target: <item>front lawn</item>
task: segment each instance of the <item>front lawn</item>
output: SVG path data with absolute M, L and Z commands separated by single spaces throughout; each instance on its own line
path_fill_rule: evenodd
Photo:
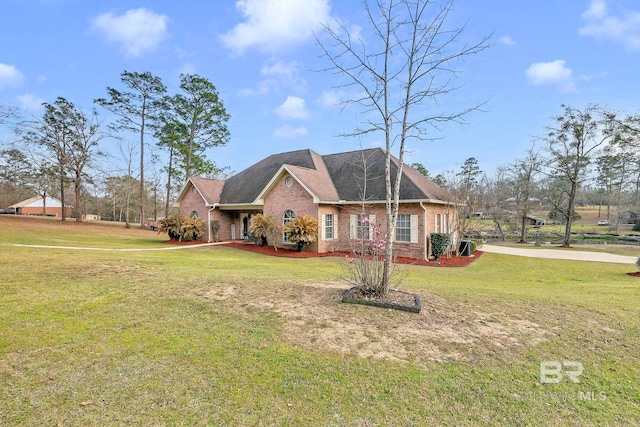
M 423 311 L 417 314 L 340 303 L 342 266 L 339 258 L 290 259 L 270 257 L 225 247 L 203 247 L 172 251 L 120 252 L 30 248 L 11 244 L 20 243 L 114 248 L 161 247 L 166 237 L 152 232 L 104 226 L 88 226 L 0 218 L 0 421 L 0 425 L 307 425 L 352 426 L 499 425 L 640 425 L 640 279 L 626 275 L 633 265 L 555 261 L 487 254 L 466 268 L 403 267 L 404 289 L 421 294 Z M 540 363 L 577 361 L 585 368 L 577 384 L 565 374 L 559 384 L 540 384 Z

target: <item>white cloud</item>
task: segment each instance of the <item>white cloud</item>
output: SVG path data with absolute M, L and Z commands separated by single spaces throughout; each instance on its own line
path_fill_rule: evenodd
M 126 55 L 134 57 L 139 56 L 143 53 L 156 47 L 161 41 L 167 37 L 167 23 L 168 19 L 166 15 L 161 15 L 144 8 L 129 10 L 122 15 L 116 15 L 112 13 L 107 13 L 100 15 L 93 19 L 92 24 L 92 28 L 104 35 L 108 43 L 113 43 L 120 44 L 124 50 Z
M 31 94 L 24 94 L 17 97 L 18 100 L 22 109 L 31 112 L 35 113 L 39 112 L 44 109 L 42 105 L 45 101 L 44 99 L 36 97 Z
M 564 92 L 573 92 L 576 90 L 572 76 L 572 70 L 565 66 L 565 60 L 556 60 L 549 62 L 540 62 L 532 64 L 526 71 L 527 78 L 532 85 L 552 85 L 557 86 Z
M 300 127 L 294 128 L 286 125 L 279 128 L 274 131 L 274 137 L 284 139 L 300 138 L 308 136 L 308 130 L 304 127 Z
M 584 81 L 588 82 L 601 79 L 608 77 L 609 73 L 605 71 L 595 74 L 583 74 L 578 76 L 578 79 Z
M 239 91 L 240 96 L 267 95 L 277 90 L 279 86 L 278 82 L 274 79 L 268 79 L 262 81 L 258 83 L 257 87 L 255 89 L 249 88 L 244 88 Z
M 607 9 L 607 5 L 605 0 L 592 0 L 588 9 L 582 13 L 581 18 L 587 23 L 578 29 L 578 34 L 585 36 L 589 36 L 599 39 L 609 40 L 620 43 L 631 49 L 640 49 L 640 12 L 632 11 L 625 11 L 622 16 L 612 16 Z
M 512 37 L 508 35 L 504 35 L 498 39 L 499 43 L 503 44 L 501 45 L 511 46 L 516 45 L 516 43 L 512 38 Z
M 299 69 L 297 62 L 293 61 L 286 64 L 280 61 L 278 61 L 269 65 L 265 66 L 261 69 L 261 74 L 262 74 L 268 77 L 273 77 L 277 79 L 280 85 L 288 88 L 298 93 L 305 93 L 307 86 L 307 81 L 300 76 Z
M 220 36 L 221 42 L 228 48 L 241 55 L 249 47 L 256 47 L 265 52 L 272 53 L 304 42 L 312 38 L 313 32 L 320 29 L 322 24 L 327 23 L 330 19 L 330 6 L 328 0 L 308 0 L 304 1 L 294 0 L 237 0 L 235 6 L 244 17 L 244 21 L 236 25 L 228 32 Z
M 193 64 L 189 62 L 186 62 L 180 66 L 178 75 L 179 74 L 197 74 L 197 67 Z
M 325 108 L 329 108 L 341 106 L 343 103 L 343 93 L 336 91 L 324 91 L 321 95 L 317 101 L 318 104 Z
M 277 108 L 275 109 L 275 113 L 281 117 L 287 119 L 297 119 L 302 120 L 306 119 L 310 117 L 310 112 L 306 107 L 306 103 L 304 99 L 299 97 L 293 96 L 288 96 L 286 100 Z
M 8 64 L 0 63 L 0 89 L 7 88 L 15 88 L 21 86 L 24 82 L 24 76 L 20 70 L 12 64 Z
M 606 0 L 592 0 L 587 10 L 581 14 L 581 18 L 588 20 L 592 19 L 597 20 L 605 18 L 607 14 L 606 5 Z
M 283 88 L 287 89 L 295 93 L 301 94 L 306 92 L 307 85 L 307 81 L 300 76 L 299 68 L 296 61 L 285 63 L 281 61 L 276 61 L 261 68 L 260 73 L 267 78 L 259 82 L 255 89 L 247 88 L 241 90 L 240 95 L 267 95 L 278 91 Z

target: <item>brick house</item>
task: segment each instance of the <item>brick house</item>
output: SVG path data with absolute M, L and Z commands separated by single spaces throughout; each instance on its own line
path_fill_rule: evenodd
M 62 202 L 55 198 L 48 196 L 44 199 L 40 196 L 36 196 L 31 198 L 9 206 L 9 212 L 19 215 L 33 215 L 62 216 Z M 65 216 L 70 217 L 72 214 L 72 209 L 70 206 L 66 206 L 65 212 Z
M 372 149 L 320 156 L 310 149 L 271 155 L 225 181 L 193 177 L 188 180 L 177 198 L 180 214 L 200 217 L 209 225 L 216 220 L 219 225 L 218 240 L 235 240 L 247 238 L 251 216 L 261 213 L 274 217 L 280 226 L 295 216 L 308 214 L 318 219 L 319 228 L 318 240 L 306 249 L 320 253 L 335 251 L 350 250 L 350 244 L 362 231 L 361 219 L 367 217 L 384 228 L 386 224 L 385 205 L 384 150 Z M 454 243 L 458 241 L 457 222 L 457 206 L 446 191 L 410 167 L 404 164 L 400 192 L 400 204 L 395 247 L 396 255 L 427 260 L 429 253 L 429 235 L 433 232 L 451 233 Z M 211 227 L 207 226 L 205 240 L 213 242 L 214 236 Z M 397 173 L 398 160 L 393 156 L 391 168 L 392 177 Z M 276 245 L 283 247 L 290 244 L 281 237 Z

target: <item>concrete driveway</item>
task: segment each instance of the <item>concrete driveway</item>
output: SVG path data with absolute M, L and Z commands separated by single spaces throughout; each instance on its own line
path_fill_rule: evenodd
M 593 252 L 581 251 L 573 249 L 550 249 L 504 246 L 490 245 L 484 244 L 479 250 L 489 253 L 495 253 L 537 258 L 556 259 L 598 262 L 603 262 L 629 264 L 634 264 L 638 257 L 630 256 L 618 255 L 600 252 Z

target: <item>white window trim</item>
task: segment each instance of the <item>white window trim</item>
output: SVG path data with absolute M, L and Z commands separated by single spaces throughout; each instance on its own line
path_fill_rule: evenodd
M 410 232 L 410 238 L 408 241 L 404 240 L 394 240 L 398 243 L 418 243 L 419 236 L 418 233 L 418 227 L 419 215 L 407 215 L 410 217 L 410 224 L 409 228 Z M 399 214 L 402 215 L 406 215 L 408 214 Z M 396 231 L 397 229 L 397 223 L 396 225 Z
M 338 239 L 338 214 L 322 214 L 321 217 L 321 241 L 329 241 Z M 332 226 L 333 230 L 333 238 L 326 238 L 326 219 L 327 215 L 333 215 L 333 222 Z

